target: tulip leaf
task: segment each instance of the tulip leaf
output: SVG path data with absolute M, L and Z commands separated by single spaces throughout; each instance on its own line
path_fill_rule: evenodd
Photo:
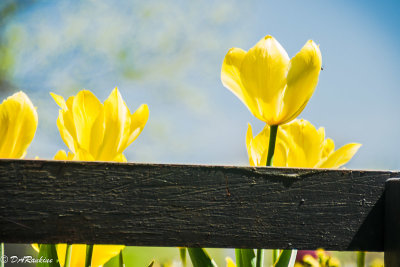
M 243 263 L 241 249 L 235 249 L 236 265 L 238 267 L 243 267 Z
M 253 249 L 241 249 L 242 267 L 255 267 L 256 265 L 256 256 Z
M 52 244 L 42 244 L 38 246 L 40 247 L 38 257 L 38 261 L 36 265 L 36 267 L 60 267 L 56 247 L 56 245 Z M 39 261 L 42 260 L 41 262 Z
M 182 247 L 179 248 L 180 258 L 183 266 L 186 266 L 186 248 Z
M 193 267 L 217 267 L 216 263 L 214 262 L 205 250 L 206 249 L 200 248 L 187 248 L 190 257 L 193 265 Z
M 297 253 L 297 250 L 283 250 L 280 255 L 277 261 L 274 265 L 274 267 L 292 267 L 294 266 Z

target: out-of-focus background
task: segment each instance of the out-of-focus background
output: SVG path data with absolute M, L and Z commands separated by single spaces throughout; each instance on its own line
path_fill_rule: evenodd
M 399 169 L 400 125 L 399 85 L 400 37 L 399 3 L 395 1 L 347 1 L 343 0 L 329 1 L 257 1 L 253 0 L 187 1 L 172 0 L 126 1 L 75 1 L 1 0 L 0 5 L 0 100 L 19 90 L 26 92 L 38 109 L 39 127 L 27 157 L 52 158 L 58 149 L 66 149 L 59 135 L 56 124 L 58 108 L 48 93 L 53 92 L 68 97 L 85 88 L 95 93 L 101 101 L 105 100 L 113 88 L 117 86 L 132 112 L 142 103 L 148 103 L 150 110 L 149 121 L 141 135 L 125 152 L 127 159 L 132 162 L 249 165 L 244 141 L 248 121 L 253 125 L 254 132 L 260 131 L 263 126 L 232 93 L 223 87 L 220 81 L 220 69 L 224 57 L 230 47 L 239 47 L 247 50 L 265 35 L 274 35 L 292 58 L 310 38 L 320 45 L 323 59 L 323 69 L 317 90 L 301 116 L 317 126 L 324 126 L 328 137 L 333 138 L 338 147 L 352 141 L 362 143 L 362 148 L 346 167 L 368 169 Z

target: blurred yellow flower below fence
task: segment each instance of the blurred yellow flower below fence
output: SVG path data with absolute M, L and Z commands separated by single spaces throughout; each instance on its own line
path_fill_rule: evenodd
M 239 48 L 233 48 L 229 50 L 223 62 L 221 73 L 221 80 L 224 86 L 230 90 L 244 103 L 254 116 L 270 125 L 279 125 L 289 122 L 298 116 L 305 107 L 312 95 L 317 85 L 322 64 L 322 57 L 318 46 L 310 39 L 297 54 L 297 55 L 290 59 L 284 48 L 271 36 L 266 36 L 247 52 Z
M 0 158 L 23 158 L 26 154 L 27 149 L 35 134 L 38 123 L 38 116 L 35 108 L 26 94 L 22 92 L 18 92 L 9 97 L 0 104 Z
M 112 161 L 127 162 L 123 152 L 139 135 L 143 129 L 148 119 L 149 113 L 147 105 L 143 103 L 132 115 L 122 98 L 117 88 L 115 88 L 103 104 L 98 100 L 94 94 L 87 90 L 80 91 L 76 96 L 72 96 L 65 102 L 64 98 L 55 94 L 51 94 L 56 102 L 60 107 L 57 123 L 60 134 L 64 142 L 71 151 L 67 153 L 63 150 L 58 151 L 54 158 L 58 160 Z
M 334 141 L 331 138 L 325 139 L 325 131 L 323 127 L 316 129 L 311 123 L 306 120 L 300 119 L 296 119 L 291 123 L 281 126 L 278 132 L 277 137 L 275 153 L 272 166 L 279 167 L 297 167 L 320 168 L 337 168 L 348 162 L 357 152 L 361 145 L 356 143 L 351 143 L 344 146 L 335 151 Z M 262 131 L 257 136 L 253 137 L 251 125 L 249 124 L 246 137 L 246 143 L 250 164 L 253 166 L 265 166 L 268 152 L 269 136 L 270 127 L 267 124 Z
M 322 249 L 317 249 L 319 250 L 315 251 L 315 255 L 308 254 L 306 253 L 301 255 L 301 259 L 296 259 L 296 263 L 295 263 L 294 267 L 338 267 L 340 266 L 340 262 L 337 258 L 332 256 L 329 252 L 327 252 Z
M 91 266 L 96 267 L 100 267 L 102 266 L 113 257 L 118 255 L 125 246 L 121 245 L 94 245 L 93 247 L 92 262 Z M 81 244 L 72 245 L 71 254 L 71 258 L 70 267 L 80 267 L 85 266 L 86 249 L 87 245 Z M 60 266 L 64 266 L 65 264 L 66 249 L 67 245 L 65 244 L 56 244 L 57 253 L 60 265 Z M 32 247 L 39 253 L 39 248 L 37 244 L 33 244 Z

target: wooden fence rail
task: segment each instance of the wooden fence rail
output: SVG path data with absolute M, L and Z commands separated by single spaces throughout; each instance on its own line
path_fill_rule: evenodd
M 8 243 L 75 243 L 120 244 L 140 246 L 169 246 L 192 247 L 308 249 L 387 251 L 386 266 L 400 266 L 400 189 L 399 172 L 393 171 L 338 170 L 281 168 L 148 164 L 96 162 L 75 162 L 32 160 L 17 160 L 1 159 L 0 164 L 0 241 Z

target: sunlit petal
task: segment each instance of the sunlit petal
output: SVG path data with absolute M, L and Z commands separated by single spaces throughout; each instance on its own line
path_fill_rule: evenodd
M 76 131 L 76 136 L 79 147 L 87 151 L 90 151 L 91 141 L 94 141 L 95 144 L 97 140 L 92 140 L 92 136 L 91 132 L 95 121 L 98 117 L 99 113 L 101 113 L 103 106 L 99 100 L 94 96 L 94 94 L 87 90 L 81 90 L 76 96 L 73 101 L 72 108 L 74 123 Z
M 0 158 L 23 158 L 29 145 L 34 137 L 38 123 L 38 118 L 36 109 L 26 94 L 22 92 L 19 92 L 9 97 L 0 104 Z
M 325 161 L 321 162 L 318 167 L 323 168 L 338 168 L 343 165 L 347 163 L 356 153 L 361 146 L 361 144 L 353 143 L 344 146 L 335 151 L 335 152 L 331 153 Z
M 149 110 L 147 105 L 146 104 L 142 104 L 131 116 L 130 130 L 129 139 L 128 139 L 126 144 L 124 145 L 122 150 L 123 150 L 133 142 L 139 135 L 142 131 L 148 120 L 149 114 Z
M 68 160 L 68 157 L 65 151 L 63 150 L 59 150 L 56 154 L 53 159 L 56 160 Z
M 113 257 L 119 254 L 120 252 L 125 246 L 119 245 L 94 245 L 93 250 L 92 266 L 95 267 L 103 266 L 105 263 Z
M 50 92 L 50 94 L 53 98 L 54 100 L 61 109 L 67 110 L 68 108 L 66 103 L 63 97 L 54 93 Z
M 255 112 L 258 109 L 256 104 L 255 99 L 248 95 L 248 91 L 244 87 L 241 80 L 240 75 L 240 71 L 241 65 L 246 54 L 246 52 L 239 48 L 231 48 L 226 55 L 223 62 L 221 72 L 221 80 L 223 85 L 237 96 L 248 108 L 251 112 Z
M 256 106 L 252 110 L 254 115 L 260 119 L 266 121 L 271 125 L 277 120 L 277 116 L 281 107 L 281 97 L 286 84 L 286 75 L 290 61 L 289 57 L 283 47 L 271 36 L 267 36 L 262 39 L 252 48 L 248 52 L 245 56 L 241 65 L 240 72 L 240 78 L 250 98 L 254 99 Z
M 130 122 L 130 113 L 119 92 L 116 87 L 104 103 L 105 121 L 105 129 L 103 142 L 98 156 L 99 160 L 111 160 L 118 154 L 123 151 L 121 149 L 123 143 L 129 138 Z
M 248 128 L 246 136 L 246 145 L 249 158 L 250 165 L 253 166 L 265 166 L 266 164 L 268 145 L 269 138 L 269 134 L 270 130 L 268 125 L 266 125 L 263 129 L 258 135 L 253 138 L 252 129 L 251 125 L 249 124 L 248 123 Z
M 355 154 L 360 146 L 359 144 L 349 144 L 334 152 L 334 143 L 332 139 L 325 139 L 325 129 L 322 127 L 317 130 L 310 122 L 302 119 L 297 119 L 287 124 L 281 125 L 278 129 L 277 137 L 272 165 L 276 167 L 297 167 L 320 168 L 337 168 L 348 162 Z M 265 166 L 268 149 L 269 139 L 269 128 L 268 124 L 264 127 L 263 131 L 253 138 L 251 126 L 249 124 L 246 137 L 246 144 L 249 160 L 251 166 Z
M 310 40 L 304 46 L 296 56 L 291 59 L 286 81 L 288 83 L 284 93 L 283 102 L 283 107 L 280 116 L 282 118 L 281 125 L 292 120 L 298 116 L 305 107 L 312 95 L 317 85 L 322 63 L 322 57 L 318 46 L 314 42 Z

